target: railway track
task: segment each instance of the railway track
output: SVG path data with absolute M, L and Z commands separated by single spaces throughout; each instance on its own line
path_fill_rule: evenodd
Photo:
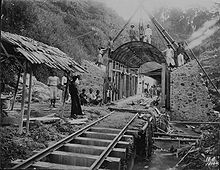
M 16 165 L 11 169 L 35 169 L 33 168 L 42 169 L 68 169 L 85 170 L 108 169 L 112 169 L 116 170 L 121 168 L 121 161 L 126 158 L 126 152 L 129 145 L 129 140 L 133 140 L 133 136 L 128 134 L 125 135 L 129 125 L 134 121 L 138 114 L 135 114 L 124 127 L 123 129 L 104 128 L 97 126 L 97 122 L 98 123 L 109 116 L 114 113 L 112 112 L 107 115 L 88 125 L 76 132 L 59 141 L 55 144 L 38 153 Z M 129 134 L 132 134 L 131 130 Z

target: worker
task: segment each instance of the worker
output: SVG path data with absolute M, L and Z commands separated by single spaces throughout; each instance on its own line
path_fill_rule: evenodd
M 86 93 L 85 94 L 86 90 L 84 89 L 82 89 L 82 92 L 80 94 L 80 99 L 81 105 L 86 105 L 88 103 L 88 99 Z
M 95 95 L 94 95 L 92 87 L 91 89 L 90 87 L 89 92 L 87 95 L 88 100 L 89 104 L 93 104 L 95 99 Z
M 100 105 L 101 107 L 102 101 L 102 97 L 101 99 L 100 91 L 98 89 L 96 92 L 94 103 L 96 105 Z
M 139 37 L 140 41 L 142 41 L 143 43 L 144 39 L 145 33 L 143 25 L 139 25 Z
M 109 54 L 111 54 L 114 50 L 114 44 L 113 39 L 110 35 L 109 37 L 108 44 Z
M 136 27 L 132 24 L 130 29 L 129 32 L 130 41 L 138 41 L 137 37 L 136 36 L 136 31 L 134 27 Z
M 75 117 L 76 119 L 78 115 L 83 115 L 82 109 L 81 106 L 79 97 L 78 92 L 79 78 L 81 77 L 77 76 L 75 76 L 75 75 L 71 77 L 69 86 L 69 90 L 71 97 L 71 113 L 70 117 L 75 119 Z
M 48 77 L 47 84 L 49 86 L 50 92 L 50 103 L 51 101 L 50 107 L 54 107 L 55 109 L 55 106 L 57 95 L 58 88 L 57 88 L 60 83 L 59 77 L 56 76 L 54 71 L 52 71 L 50 76 Z
M 66 101 L 67 99 L 67 102 L 70 101 L 69 90 L 67 87 L 67 74 L 65 73 L 61 79 L 62 93 L 62 97 L 63 101 Z M 66 92 L 66 96 L 65 94 L 65 90 L 67 90 Z
M 168 67 L 172 67 L 171 68 L 175 67 L 174 57 L 174 53 L 173 49 L 172 49 L 170 44 L 167 45 L 168 48 L 165 50 L 161 52 L 165 52 L 166 60 Z
M 100 67 L 103 63 L 103 56 L 106 50 L 106 49 L 103 48 L 103 47 L 99 47 L 101 48 L 98 48 L 98 54 L 99 52 L 98 57 L 98 61 L 95 63 Z
M 177 62 L 176 62 L 178 66 L 180 66 L 184 65 L 184 49 L 182 45 L 183 44 L 179 42 L 178 44 L 177 53 Z
M 144 42 L 146 42 L 150 44 L 151 44 L 152 35 L 152 31 L 149 24 L 147 24 L 147 27 L 145 31 L 145 37 Z

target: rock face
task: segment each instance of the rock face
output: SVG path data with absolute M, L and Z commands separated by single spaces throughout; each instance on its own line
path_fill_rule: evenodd
M 181 67 L 171 73 L 171 80 L 170 78 L 171 84 L 170 99 L 172 114 L 172 119 L 177 120 L 181 120 L 202 121 L 207 121 L 209 118 L 210 112 L 212 111 L 213 105 L 209 97 L 208 90 L 203 81 L 200 74 L 199 73 L 199 67 L 195 60 L 190 62 Z
M 37 101 L 48 101 L 50 99 L 50 95 L 49 86 L 48 86 L 41 82 L 36 80 L 35 76 L 33 76 L 32 81 L 32 100 Z M 30 75 L 28 74 L 27 73 L 26 84 L 26 88 L 27 86 L 25 93 L 25 101 L 28 101 L 28 93 L 29 83 L 29 79 Z M 58 99 L 60 99 L 62 95 L 62 90 L 58 89 L 57 98 Z M 19 87 L 20 91 L 22 88 L 23 80 L 24 79 L 20 78 L 20 82 Z
M 92 88 L 94 92 L 94 94 L 96 90 L 100 90 L 100 95 L 104 94 L 103 93 L 103 87 L 105 71 L 105 66 L 99 67 L 93 62 L 87 60 L 83 60 L 81 65 L 89 72 L 87 73 L 83 73 L 82 75 L 82 79 L 80 83 L 80 91 L 84 88 L 88 94 L 89 88 Z

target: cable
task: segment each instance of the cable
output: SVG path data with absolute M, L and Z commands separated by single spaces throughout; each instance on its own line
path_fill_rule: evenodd
M 142 4 L 144 0 L 142 0 L 135 11 L 131 16 L 123 27 L 116 36 L 113 40 L 113 42 L 117 40 L 117 39 L 124 30 L 126 27 L 130 22 L 133 17 L 137 12 L 139 8 Z

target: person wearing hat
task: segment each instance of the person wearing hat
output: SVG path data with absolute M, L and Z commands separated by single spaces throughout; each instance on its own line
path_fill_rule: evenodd
M 150 44 L 151 44 L 152 32 L 152 31 L 149 24 L 147 24 L 147 27 L 145 31 L 145 35 L 144 42 L 146 42 Z
M 83 114 L 80 101 L 78 91 L 79 80 L 79 76 L 74 75 L 74 76 L 71 77 L 69 87 L 69 92 L 71 96 L 71 113 L 70 117 L 73 118 L 77 118 L 77 115 L 83 115 Z
M 174 52 L 170 44 L 167 45 L 168 48 L 167 49 L 163 51 L 161 51 L 165 53 L 166 59 L 166 60 L 168 67 L 172 67 L 171 68 L 175 67 L 174 56 Z
M 132 24 L 130 29 L 129 32 L 130 41 L 138 41 L 137 37 L 136 36 L 136 31 L 134 27 L 136 27 Z
M 57 96 L 58 86 L 60 83 L 59 77 L 56 76 L 54 71 L 51 71 L 51 75 L 48 77 L 47 82 L 48 87 L 49 85 L 50 95 L 50 100 L 51 102 L 50 107 L 54 107 L 55 109 L 55 105 Z

